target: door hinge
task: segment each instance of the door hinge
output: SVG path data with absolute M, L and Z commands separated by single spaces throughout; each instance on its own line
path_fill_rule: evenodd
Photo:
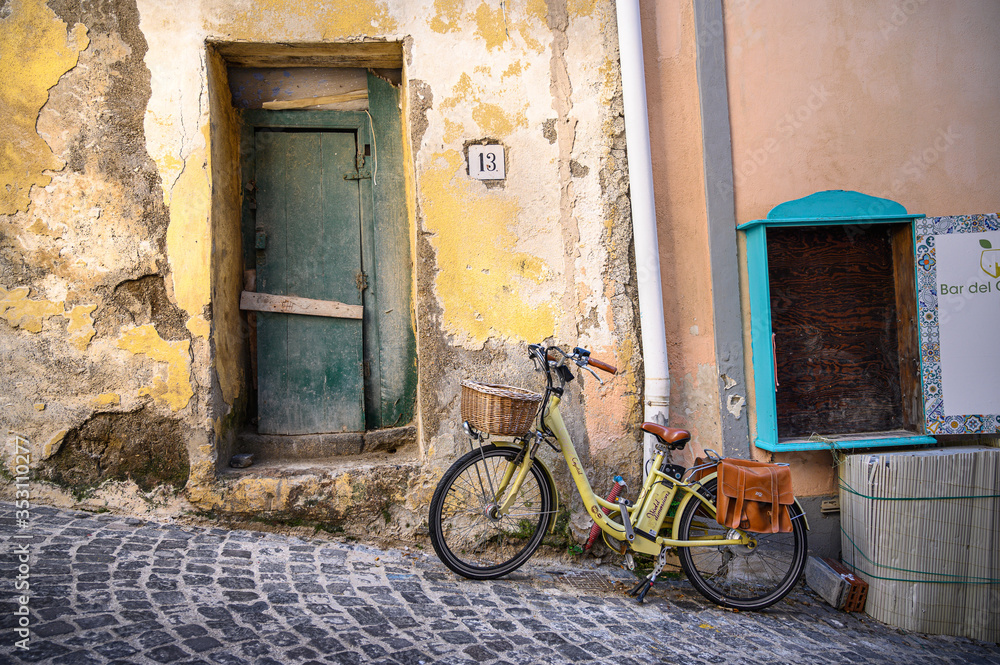
M 372 178 L 370 168 L 364 167 L 366 168 L 361 168 L 356 171 L 352 171 L 345 174 L 344 177 L 345 180 L 353 180 L 368 179 Z
M 250 210 L 256 210 L 257 208 L 256 196 L 257 188 L 255 180 L 250 180 L 245 186 L 245 190 L 248 192 L 247 199 Z
M 356 275 L 356 286 L 359 291 L 363 291 L 368 288 L 367 275 L 363 271 L 359 271 Z

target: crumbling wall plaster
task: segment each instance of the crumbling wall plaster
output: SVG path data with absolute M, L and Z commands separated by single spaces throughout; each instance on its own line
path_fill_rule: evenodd
M 52 459 L 73 459 L 74 449 L 95 444 L 107 422 L 135 423 L 135 413 L 148 412 L 177 425 L 184 442 L 188 497 L 199 506 L 241 512 L 307 505 L 325 491 L 344 495 L 345 482 L 251 479 L 222 483 L 215 477 L 223 419 L 238 411 L 242 378 L 230 296 L 238 291 L 234 116 L 221 91 L 223 63 L 207 44 L 214 42 L 309 43 L 374 39 L 403 42 L 406 176 L 414 265 L 414 318 L 418 331 L 420 466 L 397 478 L 409 489 L 397 496 L 404 512 L 421 513 L 436 481 L 465 444 L 458 429 L 459 381 L 467 376 L 539 388 L 525 353 L 528 341 L 587 346 L 622 372 L 601 388 L 589 377 L 564 403 L 582 458 L 591 469 L 639 475 L 636 436 L 642 382 L 614 10 L 611 0 L 537 0 L 504 8 L 482 0 L 363 0 L 350 6 L 310 0 L 206 0 L 195 5 L 177 0 L 50 0 L 65 41 L 90 36 L 75 68 L 68 59 L 44 109 L 18 109 L 18 118 L 38 127 L 59 163 L 45 162 L 51 181 L 31 187 L 29 202 L 5 216 L 0 256 L 0 343 L 19 358 L 0 380 L 21 401 L 11 421 Z M 466 149 L 475 142 L 503 143 L 508 177 L 500 182 L 475 181 L 467 175 Z M 43 0 L 12 0 L 10 17 L 21 17 L 25 5 L 42 17 Z M 370 474 L 348 484 L 355 496 L 378 476 Z
M 5 104 L 5 129 L 30 127 L 36 137 L 17 143 L 18 160 L 2 160 L 0 191 L 18 192 L 16 204 L 0 210 L 0 349 L 5 359 L 0 385 L 7 402 L 1 417 L 4 432 L 26 441 L 42 476 L 78 489 L 110 481 L 129 484 L 141 494 L 162 483 L 178 489 L 186 483 L 191 429 L 197 423 L 196 364 L 207 364 L 206 347 L 195 348 L 163 285 L 169 270 L 163 253 L 169 220 L 156 167 L 146 152 L 141 119 L 149 96 L 149 73 L 142 61 L 146 48 L 134 2 L 111 0 L 84 3 L 77 0 L 15 0 L 7 4 L 0 33 L 0 67 L 14 67 L 4 73 L 0 96 L 17 93 L 19 104 Z M 109 457 L 81 477 L 69 471 L 98 452 Z M 172 460 L 169 472 L 156 459 L 170 448 Z M 153 436 L 159 422 L 172 437 Z M 10 460 L 6 445 L 0 458 Z
M 52 178 L 44 171 L 61 169 L 63 164 L 34 128 L 38 113 L 47 100 L 49 89 L 56 84 L 61 76 L 76 65 L 79 52 L 88 46 L 87 28 L 79 23 L 69 27 L 43 2 L 35 0 L 10 0 L 9 12 L 0 21 L 0 113 L 6 119 L 0 129 L 0 214 L 7 215 L 27 208 L 31 186 L 46 186 Z
M 457 430 L 460 380 L 467 376 L 537 388 L 539 383 L 525 357 L 526 343 L 547 340 L 569 347 L 581 344 L 623 371 L 602 388 L 589 376 L 574 386 L 563 403 L 574 439 L 599 491 L 617 471 L 635 480 L 639 476 L 640 456 L 635 430 L 641 415 L 641 384 L 634 266 L 631 257 L 631 231 L 613 5 L 597 2 L 584 7 L 557 1 L 530 3 L 522 10 L 508 8 L 507 17 L 476 11 L 477 31 L 456 35 L 462 53 L 487 55 L 468 59 L 489 64 L 437 72 L 420 69 L 421 85 L 409 99 L 418 116 L 410 124 L 417 168 L 418 323 L 421 366 L 421 415 L 430 463 L 420 478 L 418 500 L 429 497 L 435 480 L 465 444 Z M 466 176 L 465 150 L 470 141 L 502 142 L 507 152 L 507 179 L 500 185 L 477 182 Z M 464 18 L 459 4 L 437 2 L 431 29 L 449 37 Z M 415 39 L 410 76 L 438 50 L 435 41 Z M 560 459 L 551 459 L 566 498 L 573 496 Z M 506 18 L 506 29 L 501 35 L 486 29 Z

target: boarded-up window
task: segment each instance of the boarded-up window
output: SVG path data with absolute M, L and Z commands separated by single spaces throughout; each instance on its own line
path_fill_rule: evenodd
M 831 225 L 768 229 L 767 235 L 767 259 L 776 378 L 778 440 L 823 435 L 918 431 L 915 394 L 918 384 L 913 365 L 916 348 L 911 317 L 914 309 L 912 246 L 909 224 Z

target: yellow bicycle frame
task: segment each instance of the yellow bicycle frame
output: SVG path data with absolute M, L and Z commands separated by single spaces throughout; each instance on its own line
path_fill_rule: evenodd
M 634 526 L 642 525 L 648 537 L 641 535 L 636 527 L 636 537 L 629 544 L 632 550 L 656 556 L 663 547 L 693 547 L 710 545 L 747 545 L 754 538 L 747 532 L 731 530 L 740 537 L 727 538 L 712 537 L 696 540 L 680 540 L 679 535 L 679 517 L 692 499 L 702 501 L 714 515 L 715 506 L 697 491 L 703 482 L 681 483 L 659 471 L 663 453 L 658 453 L 637 500 L 627 511 Z M 608 519 L 602 508 L 619 513 L 619 506 L 595 495 L 586 475 L 559 410 L 560 397 L 551 394 L 541 416 L 543 428 L 554 434 L 588 513 L 603 532 L 617 541 L 628 542 L 624 527 L 619 523 Z M 505 514 L 518 491 L 532 464 L 536 463 L 542 466 L 551 482 L 551 475 L 540 460 L 535 460 L 528 452 L 527 443 L 523 461 L 516 469 L 512 466 L 508 468 L 499 486 L 498 497 L 506 495 L 498 509 L 499 514 Z M 657 482 L 669 482 L 670 488 L 666 494 L 659 497 L 655 506 L 651 505 L 654 500 L 652 489 Z M 666 519 L 671 519 L 669 538 L 657 535 Z M 669 507 L 677 500 L 674 517 L 667 517 Z M 701 480 L 711 479 L 716 474 L 710 474 Z

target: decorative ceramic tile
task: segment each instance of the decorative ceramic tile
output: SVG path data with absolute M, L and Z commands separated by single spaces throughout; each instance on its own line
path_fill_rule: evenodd
M 915 242 L 918 307 L 918 326 L 921 342 L 922 386 L 925 403 L 925 422 L 928 433 L 935 435 L 944 434 L 992 433 L 1000 432 L 1000 414 L 946 414 L 944 410 L 944 400 L 941 367 L 940 323 L 938 303 L 936 241 L 935 236 L 958 233 L 974 233 L 1000 230 L 1000 216 L 995 214 L 924 218 L 915 220 L 916 233 Z

